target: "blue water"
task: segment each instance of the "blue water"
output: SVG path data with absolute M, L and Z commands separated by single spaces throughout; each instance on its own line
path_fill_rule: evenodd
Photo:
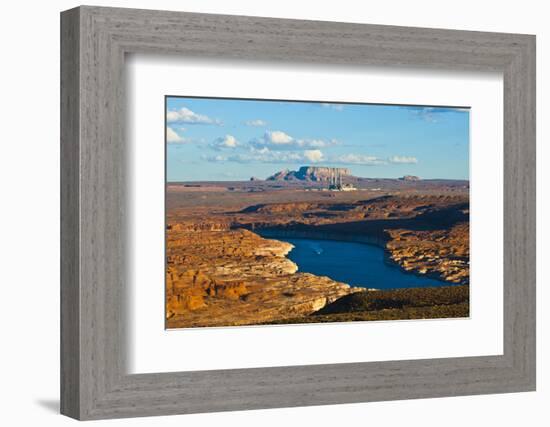
M 321 276 L 327 276 L 337 281 L 341 281 L 354 286 L 383 289 L 437 286 L 449 285 L 449 283 L 405 272 L 398 267 L 385 262 L 383 249 L 377 246 L 360 243 L 326 240 L 318 240 L 298 238 L 286 238 L 276 238 L 293 244 L 295 248 L 286 256 L 298 265 L 299 271 L 306 272 Z

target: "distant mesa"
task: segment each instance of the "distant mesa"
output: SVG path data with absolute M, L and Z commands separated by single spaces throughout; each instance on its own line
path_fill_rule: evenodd
M 349 168 L 317 166 L 302 166 L 297 170 L 284 169 L 266 178 L 266 181 L 291 181 L 312 182 L 332 184 L 337 183 L 342 183 L 342 180 L 354 182 L 358 180 L 366 180 L 370 178 L 361 178 L 352 175 Z M 397 179 L 400 181 L 411 182 L 415 182 L 422 181 L 420 177 L 413 175 L 405 175 Z M 260 180 L 253 176 L 250 180 L 253 181 Z
M 319 183 L 323 186 L 325 190 L 338 191 L 353 191 L 357 190 L 355 186 L 348 181 L 352 180 L 356 182 L 357 178 L 352 176 L 348 168 L 327 167 L 307 166 L 302 166 L 296 171 L 291 171 L 287 169 L 278 172 L 266 179 L 268 181 L 289 181 L 311 183 Z
M 417 176 L 410 175 L 406 175 L 404 176 L 399 178 L 399 180 L 404 181 L 420 181 L 421 179 Z
M 295 181 L 330 182 L 334 177 L 336 175 L 344 177 L 350 177 L 351 175 L 350 169 L 346 168 L 316 167 L 318 166 L 302 166 L 296 171 L 285 169 L 270 176 L 265 180 L 270 181 Z
M 297 171 L 291 171 L 287 169 L 286 169 L 279 171 L 265 179 L 268 181 L 277 181 L 292 180 L 296 179 L 295 175 Z

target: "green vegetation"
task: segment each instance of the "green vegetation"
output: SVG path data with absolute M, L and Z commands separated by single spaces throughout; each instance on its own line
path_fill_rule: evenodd
M 390 290 L 375 290 L 350 294 L 338 299 L 317 312 L 307 316 L 270 322 L 271 324 L 337 322 L 383 320 L 424 319 L 469 317 L 469 286 L 465 285 L 423 288 L 417 288 Z

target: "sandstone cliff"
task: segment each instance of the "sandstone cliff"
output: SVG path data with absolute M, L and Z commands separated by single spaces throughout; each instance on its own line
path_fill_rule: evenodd
M 449 229 L 427 231 L 418 231 L 398 229 L 388 231 L 391 240 L 387 244 L 387 249 L 389 253 L 389 258 L 407 271 L 429 276 L 444 280 L 451 283 L 462 284 L 469 284 L 469 223 L 460 223 Z
M 235 230 L 222 232 L 201 230 L 193 231 L 170 228 L 167 233 L 166 310 L 168 328 L 177 328 L 199 326 L 221 326 L 255 324 L 311 314 L 344 295 L 365 290 L 334 281 L 326 277 L 320 277 L 305 273 L 297 273 L 297 266 L 284 256 L 292 249 L 292 244 L 263 238 L 247 230 Z

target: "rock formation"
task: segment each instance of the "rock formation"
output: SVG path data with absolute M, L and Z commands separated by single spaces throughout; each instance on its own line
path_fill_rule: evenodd
M 417 176 L 410 175 L 406 175 L 404 176 L 399 178 L 399 180 L 404 181 L 414 181 L 412 182 L 420 181 L 420 178 Z
M 269 181 L 285 181 L 294 180 L 318 182 L 329 182 L 335 172 L 343 176 L 351 176 L 351 171 L 347 168 L 336 168 L 312 166 L 302 166 L 296 171 L 291 171 L 287 169 L 278 172 L 266 179 Z
M 326 277 L 320 277 L 305 273 L 297 273 L 297 266 L 284 256 L 293 248 L 291 244 L 274 240 L 264 239 L 248 230 L 218 231 L 181 231 L 171 227 L 167 234 L 166 306 L 167 328 L 177 328 L 199 326 L 221 326 L 254 324 L 311 314 L 340 297 L 355 292 L 364 292 L 362 288 L 354 288 Z
M 427 231 L 417 231 L 398 229 L 388 231 L 391 240 L 386 244 L 390 259 L 408 271 L 433 277 L 457 284 L 469 284 L 469 227 L 467 223 L 460 223 L 449 229 Z

